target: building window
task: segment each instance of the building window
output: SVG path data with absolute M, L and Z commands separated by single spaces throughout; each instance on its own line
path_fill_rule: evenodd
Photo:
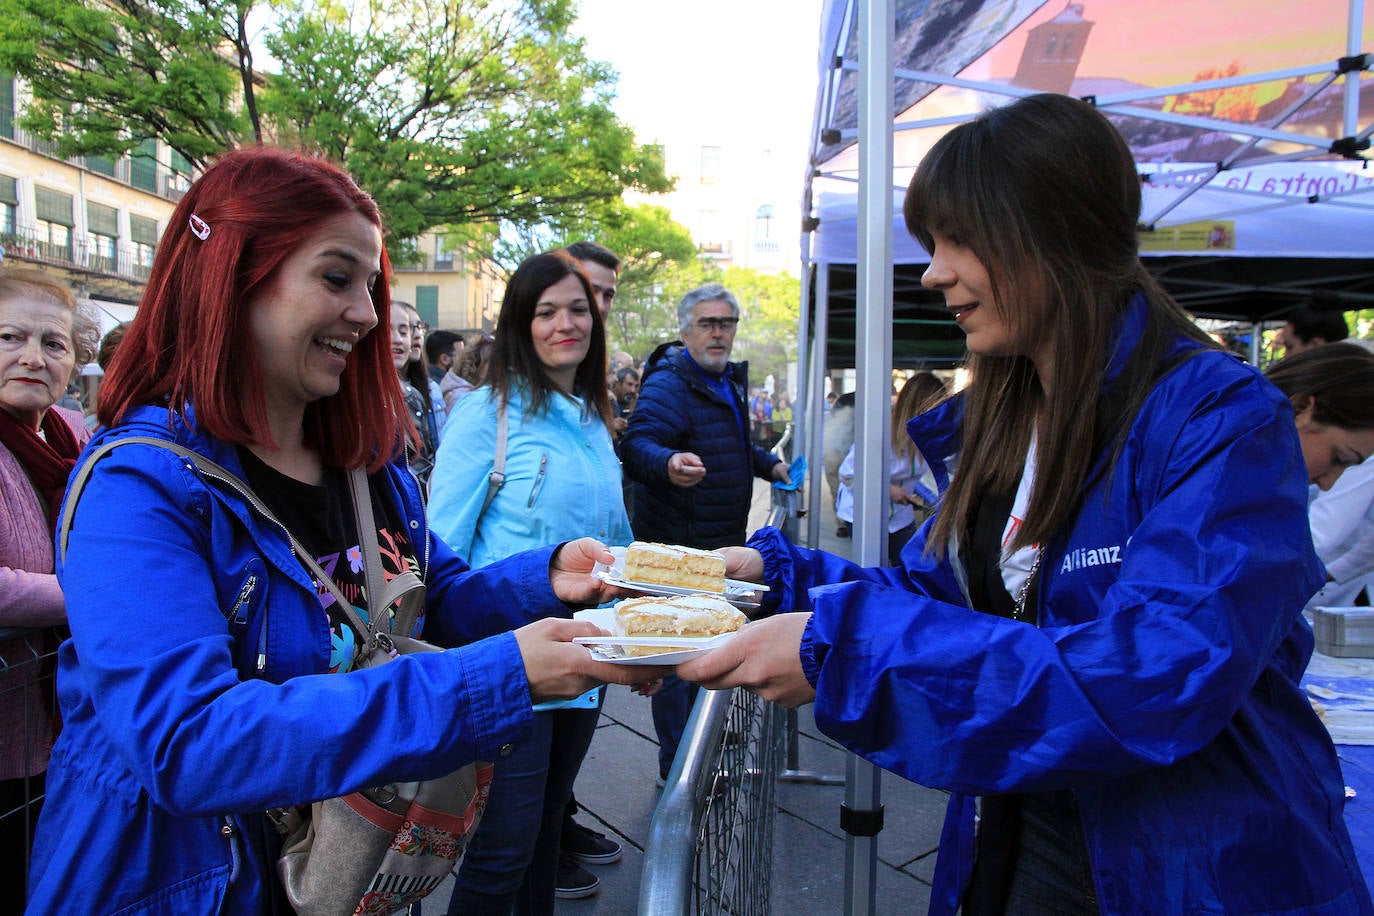
M 189 189 L 191 183 L 192 165 L 188 158 L 175 149 L 169 149 L 170 172 L 165 176 L 166 184 L 164 196 L 171 200 L 180 200 Z
M 153 193 L 157 193 L 157 148 L 155 140 L 148 139 L 141 142 L 131 155 L 130 172 L 130 184 L 137 188 Z
M 772 238 L 772 229 L 774 209 L 771 205 L 766 204 L 759 207 L 756 212 L 755 225 L 755 238 L 759 240 L 767 240 Z
M 157 242 L 157 223 L 154 219 L 130 213 L 130 240 L 132 244 L 132 267 L 134 275 L 140 279 L 146 279 L 150 272 Z
M 15 95 L 15 81 L 10 75 L 0 74 L 0 137 L 14 139 Z
M 438 285 L 431 286 L 416 286 L 415 307 L 423 322 L 431 328 L 439 327 L 438 306 Z
M 39 255 L 47 259 L 72 261 L 71 236 L 73 225 L 73 197 L 62 192 L 36 186 L 35 190 L 36 230 L 36 239 Z
M 700 151 L 700 184 L 717 184 L 720 179 L 722 151 L 720 146 L 701 146 Z
M 434 237 L 434 270 L 450 270 L 454 269 L 455 257 L 454 252 L 448 248 L 448 242 L 442 234 Z
M 87 230 L 90 240 L 89 265 L 92 269 L 113 272 L 117 269 L 118 213 L 114 207 L 87 201 Z
M 84 164 L 88 170 L 113 178 L 116 174 L 116 168 L 114 160 L 107 157 L 87 155 L 84 159 Z
M 13 237 L 17 230 L 18 191 L 16 178 L 0 175 L 0 236 Z

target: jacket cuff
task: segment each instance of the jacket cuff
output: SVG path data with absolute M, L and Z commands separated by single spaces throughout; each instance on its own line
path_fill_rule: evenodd
M 791 584 L 794 578 L 793 557 L 790 544 L 779 529 L 772 527 L 764 527 L 755 532 L 747 541 L 744 546 L 759 550 L 764 564 L 764 583 L 769 589 L 763 596 L 757 617 L 768 616 L 782 609 L 792 609 Z
M 801 638 L 799 654 L 803 673 L 811 687 L 815 688 L 818 682 L 821 668 L 828 653 L 829 647 L 818 640 L 815 630 L 816 617 L 812 614 L 805 627 Z
M 554 555 L 563 545 L 559 544 L 522 551 L 506 559 L 502 564 L 513 564 L 512 573 L 518 582 L 523 604 L 530 612 L 529 617 L 531 621 L 547 616 L 570 616 L 569 607 L 556 596 L 551 581 L 551 567 Z
M 531 699 L 522 657 L 514 633 L 506 633 L 483 640 L 468 647 L 454 651 L 460 655 L 463 666 L 464 693 L 469 703 L 474 746 L 480 760 L 498 762 L 510 752 L 512 745 L 525 737 L 532 721 Z

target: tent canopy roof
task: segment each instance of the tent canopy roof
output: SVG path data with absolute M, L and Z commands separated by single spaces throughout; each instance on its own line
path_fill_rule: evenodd
M 962 351 L 962 340 L 938 302 L 919 287 L 920 267 L 929 259 L 900 223 L 901 194 L 918 161 L 943 132 L 992 106 L 1035 91 L 1057 91 L 1092 99 L 1123 132 L 1136 155 L 1143 182 L 1142 257 L 1171 292 L 1197 316 L 1254 321 L 1279 318 L 1316 290 L 1334 291 L 1345 308 L 1374 308 L 1374 170 L 1365 163 L 1374 116 L 1374 83 L 1366 50 L 1374 45 L 1374 25 L 1363 17 L 1372 0 L 1307 0 L 1269 5 L 1259 17 L 1248 0 L 1220 0 L 1204 6 L 1161 0 L 1145 14 L 1136 0 L 896 0 L 894 166 L 894 364 Z M 856 91 L 859 62 L 853 0 L 828 0 L 821 29 L 820 81 L 805 202 L 813 224 L 810 263 L 829 273 L 829 366 L 851 365 L 855 302 L 857 138 Z

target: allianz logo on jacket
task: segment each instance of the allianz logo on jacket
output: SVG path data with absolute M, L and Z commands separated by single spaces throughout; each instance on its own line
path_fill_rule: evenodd
M 1076 548 L 1069 551 L 1065 554 L 1059 571 L 1061 574 L 1075 571 L 1090 567 L 1121 563 L 1121 545 L 1110 545 L 1090 548 Z

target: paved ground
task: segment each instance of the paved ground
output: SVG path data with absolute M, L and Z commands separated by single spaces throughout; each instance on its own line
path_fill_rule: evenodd
M 626 916 L 636 913 L 645 838 L 659 792 L 655 786 L 656 744 L 647 701 L 623 688 L 611 688 L 596 736 L 579 778 L 576 791 L 586 823 L 620 840 L 626 851 L 622 862 L 593 870 L 603 882 L 599 894 L 586 900 L 558 902 L 557 916 Z M 837 914 L 845 911 L 845 836 L 837 823 L 845 787 L 785 782 L 778 784 L 772 881 L 773 911 L 780 914 Z M 877 914 L 925 914 L 938 838 L 944 815 L 945 793 L 916 786 L 886 772 L 879 777 L 887 827 L 878 837 Z M 799 710 L 798 769 L 845 776 L 847 754 L 817 731 L 808 706 Z M 852 541 L 836 538 L 833 515 L 826 511 L 820 528 L 822 548 L 847 555 Z M 760 484 L 751 516 L 751 530 L 768 517 L 768 490 Z
M 598 894 L 583 900 L 558 902 L 557 916 L 629 916 L 636 913 L 644 847 L 653 810 L 658 800 L 656 746 L 648 701 L 618 686 L 609 691 L 601 722 L 577 782 L 576 795 L 584 810 L 581 821 L 621 841 L 626 854 L 618 864 L 593 869 L 603 883 Z M 845 912 L 845 840 L 838 821 L 844 786 L 783 782 L 778 785 L 771 887 L 773 911 L 778 914 L 837 914 Z M 926 913 L 935 850 L 944 815 L 945 795 L 884 773 L 879 777 L 887 827 L 878 837 L 877 915 L 892 916 Z M 799 710 L 799 769 L 844 777 L 847 755 L 817 731 L 807 706 Z M 833 515 L 824 515 L 821 547 L 847 554 L 851 541 L 836 538 Z M 768 492 L 760 484 L 751 516 L 751 530 L 767 518 Z M 424 912 L 442 912 L 442 907 L 430 903 Z M 443 887 L 432 900 L 447 900 Z

